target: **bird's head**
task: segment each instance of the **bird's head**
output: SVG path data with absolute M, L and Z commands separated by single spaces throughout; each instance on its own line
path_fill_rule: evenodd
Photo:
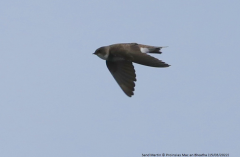
M 104 60 L 107 60 L 109 54 L 108 49 L 107 47 L 101 47 L 97 49 L 93 54 L 97 55 L 99 57 Z

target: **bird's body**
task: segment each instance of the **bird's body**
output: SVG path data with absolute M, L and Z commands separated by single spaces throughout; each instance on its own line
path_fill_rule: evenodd
M 136 81 L 136 76 L 134 68 L 132 64 L 132 62 L 140 64 L 147 66 L 156 67 L 167 67 L 171 66 L 159 60 L 158 59 L 148 55 L 145 53 L 154 53 L 161 54 L 160 50 L 161 50 L 162 47 L 158 47 L 145 45 L 134 43 L 124 43 L 122 44 L 115 44 L 98 48 L 95 52 L 94 54 L 101 58 L 102 59 L 106 60 L 106 63 L 109 70 L 115 79 L 116 81 L 124 92 L 124 93 L 130 97 L 134 94 L 133 93 L 135 85 L 134 81 Z

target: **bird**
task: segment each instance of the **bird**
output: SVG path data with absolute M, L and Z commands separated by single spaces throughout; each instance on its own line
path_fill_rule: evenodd
M 114 44 L 107 46 L 103 46 L 97 49 L 96 50 L 93 54 L 104 60 L 106 60 L 106 63 L 107 67 L 114 78 L 120 87 L 127 96 L 130 97 L 134 95 L 134 90 L 136 78 L 136 75 L 133 63 L 135 63 L 147 66 L 153 67 L 157 67 L 162 68 L 169 67 L 170 65 L 160 60 L 149 55 L 148 54 L 148 53 L 159 54 L 163 53 L 160 50 L 164 47 L 159 47 L 146 45 L 135 43 L 117 43 L 119 44 Z

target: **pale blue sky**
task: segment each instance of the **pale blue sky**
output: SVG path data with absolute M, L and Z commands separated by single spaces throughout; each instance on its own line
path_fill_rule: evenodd
M 117 157 L 128 156 L 139 157 L 147 153 L 230 153 L 231 157 L 240 156 L 240 113 L 240 53 L 240 0 L 204 0 L 198 1 L 182 0 L 168 1 L 158 0 L 144 1 L 134 0 L 130 1 L 122 0 L 90 0 L 86 1 L 66 0 L 43 0 L 39 1 L 21 0 L 1 0 L 0 5 L 0 151 L 0 157 L 71 157 L 84 156 L 91 157 L 96 156 Z M 147 67 L 135 64 L 137 78 L 135 95 L 131 98 L 127 97 L 121 90 L 109 72 L 104 61 L 92 54 L 98 47 L 122 42 L 134 42 L 158 46 L 170 46 L 162 50 L 163 54 L 154 56 L 173 66 L 163 69 Z

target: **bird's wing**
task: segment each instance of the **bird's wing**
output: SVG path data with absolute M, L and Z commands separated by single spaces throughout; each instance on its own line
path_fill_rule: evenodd
M 134 44 L 128 44 L 128 45 L 124 47 L 120 45 L 118 46 L 112 47 L 110 51 L 110 56 L 119 57 L 121 57 L 125 59 L 126 60 L 132 61 L 132 62 L 148 66 L 155 67 L 169 67 L 170 65 L 160 60 L 145 53 L 141 52 L 140 47 L 141 45 L 136 44 L 132 43 Z M 156 51 L 160 50 L 160 47 L 155 47 Z M 150 46 L 142 45 L 146 47 L 143 48 L 147 48 L 149 49 Z M 154 47 L 150 47 L 153 49 L 154 49 Z
M 136 76 L 135 72 L 134 67 L 132 64 L 132 62 L 126 61 L 115 61 L 117 62 L 110 61 L 106 61 L 106 64 L 113 77 L 114 77 L 116 81 L 127 96 L 131 97 L 134 93 L 133 93 L 135 85 L 134 81 L 136 81 Z
M 147 53 L 131 53 L 132 58 L 132 62 L 148 66 L 155 67 L 168 67 L 171 66 L 166 63 L 158 59 L 146 54 Z

